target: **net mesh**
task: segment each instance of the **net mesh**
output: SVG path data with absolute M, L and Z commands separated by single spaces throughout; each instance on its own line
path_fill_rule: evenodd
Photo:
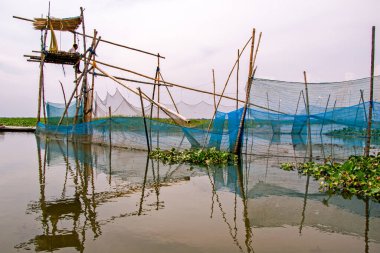
M 294 83 L 262 79 L 255 79 L 250 96 L 251 105 L 247 110 L 243 134 L 243 148 L 242 152 L 250 154 L 269 155 L 279 155 L 301 157 L 306 156 L 308 115 L 306 113 L 306 92 L 304 83 Z M 370 78 L 366 78 L 358 80 L 333 83 L 308 83 L 311 137 L 314 157 L 329 157 L 342 158 L 354 154 L 362 154 L 362 149 L 365 145 L 366 130 L 368 119 Z M 48 124 L 38 123 L 37 131 L 61 138 L 74 139 L 81 142 L 96 143 L 143 150 L 147 150 L 147 141 L 141 107 L 132 104 L 117 90 L 113 96 L 109 94 L 102 100 L 97 94 L 94 100 L 93 121 L 89 123 L 70 124 L 70 120 L 75 113 L 75 101 L 68 109 L 67 124 L 53 124 L 63 112 L 63 105 L 47 103 Z M 195 105 L 191 105 L 181 102 L 177 104 L 178 111 L 189 118 L 203 119 L 192 125 L 177 125 L 166 119 L 171 116 L 160 112 L 160 119 L 154 119 L 159 110 L 146 102 L 144 110 L 147 116 L 152 111 L 153 119 L 146 119 L 148 138 L 151 148 L 169 149 L 173 148 L 184 149 L 203 147 L 214 147 L 220 150 L 232 152 L 234 149 L 243 108 L 238 109 L 234 106 L 223 106 L 216 114 L 209 133 L 207 129 L 214 111 L 214 105 L 202 102 Z M 379 89 L 380 76 L 375 76 L 374 81 L 374 90 L 372 136 L 372 143 L 374 152 L 380 143 L 380 116 Z M 108 114 L 108 107 L 112 107 L 112 118 Z M 175 110 L 174 106 L 169 104 L 165 107 Z

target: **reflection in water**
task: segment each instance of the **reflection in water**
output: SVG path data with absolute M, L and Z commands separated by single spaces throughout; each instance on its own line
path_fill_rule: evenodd
M 371 245 L 380 244 L 380 205 L 369 200 L 346 200 L 339 196 L 327 196 L 317 191 L 317 184 L 307 177 L 301 177 L 278 169 L 279 160 L 266 157 L 247 156 L 236 166 L 230 165 L 223 168 L 191 169 L 184 165 L 165 165 L 149 159 L 145 153 L 130 151 L 126 152 L 121 149 L 111 149 L 105 146 L 93 145 L 48 139 L 37 136 L 38 160 L 39 199 L 28 204 L 27 213 L 36 215 L 41 231 L 33 235 L 29 241 L 17 245 L 16 249 L 29 249 L 33 246 L 35 251 L 53 251 L 66 248 L 80 252 L 84 252 L 89 243 L 106 236 L 107 232 L 106 225 L 122 221 L 127 217 L 135 216 L 143 226 L 150 226 L 149 222 L 144 224 L 154 212 L 164 212 L 166 208 L 164 186 L 172 186 L 177 182 L 205 178 L 209 191 L 206 217 L 220 224 L 221 229 L 213 231 L 204 224 L 205 219 L 200 222 L 193 220 L 189 222 L 199 222 L 206 234 L 215 233 L 226 234 L 231 240 L 227 242 L 237 252 L 255 252 L 268 251 L 271 243 L 259 238 L 263 230 L 288 227 L 295 227 L 301 237 L 307 237 L 308 228 L 315 228 L 323 234 L 327 233 L 360 236 L 364 242 L 364 252 L 369 253 Z M 115 208 L 111 204 L 122 200 L 124 197 L 136 202 L 127 206 L 120 205 Z M 192 203 L 201 212 L 205 207 L 200 204 Z M 97 179 L 106 175 L 106 180 L 102 183 Z M 98 210 L 102 208 L 113 210 L 103 213 Z M 167 225 L 171 226 L 171 220 L 163 220 Z M 179 208 L 178 213 L 187 211 Z M 270 146 L 264 150 L 269 153 Z M 246 142 L 245 148 L 251 148 Z M 296 154 L 296 146 L 289 146 L 294 148 Z
M 188 180 L 189 176 L 183 176 L 183 170 L 180 172 L 180 165 L 171 171 L 171 165 L 162 179 L 160 176 L 160 170 L 159 163 L 151 160 L 143 153 L 146 158 L 145 170 L 140 183 L 140 170 L 138 162 L 136 170 L 129 174 L 123 174 L 125 165 L 122 164 L 125 160 L 118 156 L 124 152 L 113 152 L 110 148 L 82 143 L 73 143 L 55 140 L 36 136 L 37 152 L 39 166 L 38 170 L 39 176 L 40 196 L 39 200 L 28 205 L 27 213 L 39 213 L 38 219 L 41 223 L 42 233 L 27 242 L 16 245 L 18 249 L 24 248 L 28 250 L 33 243 L 36 251 L 53 251 L 64 248 L 73 248 L 79 252 L 84 252 L 86 239 L 92 234 L 94 240 L 102 234 L 101 226 L 116 219 L 129 216 L 140 215 L 150 211 L 165 208 L 160 198 L 160 187 L 167 182 L 173 182 Z M 108 202 L 113 199 L 128 196 L 141 190 L 141 196 L 137 210 L 120 214 L 106 219 L 99 220 L 97 213 L 97 207 Z M 53 185 L 55 191 L 62 186 L 61 194 L 53 194 L 52 198 L 47 198 L 47 176 L 50 167 L 61 164 L 61 159 L 63 159 L 65 170 L 63 185 Z M 108 183 L 110 188 L 114 183 L 112 179 L 120 181 L 120 185 L 104 191 L 96 191 L 95 186 L 96 171 L 100 170 L 108 173 Z M 143 204 L 152 193 L 146 189 L 153 189 L 155 196 L 155 202 Z M 117 158 L 112 166 L 111 159 Z M 152 169 L 149 176 L 149 166 Z M 106 157 L 109 161 L 105 162 Z

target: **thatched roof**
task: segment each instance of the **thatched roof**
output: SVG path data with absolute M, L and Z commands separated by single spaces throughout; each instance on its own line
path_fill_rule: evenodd
M 81 17 L 75 17 L 60 19 L 51 17 L 50 20 L 52 26 L 54 30 L 67 31 L 74 31 L 78 28 L 81 23 Z M 41 30 L 46 28 L 47 23 L 47 19 L 45 18 L 34 18 L 34 20 L 33 25 L 36 30 Z

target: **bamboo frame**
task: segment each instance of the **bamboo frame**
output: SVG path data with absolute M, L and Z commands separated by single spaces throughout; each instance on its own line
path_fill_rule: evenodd
M 142 91 L 143 98 L 149 102 L 153 102 L 153 104 L 160 108 L 170 117 L 173 115 L 186 122 L 188 122 L 188 119 L 185 117 L 171 110 L 165 106 L 161 104 L 156 102 L 150 98 L 144 93 Z M 136 95 L 139 95 L 139 92 L 123 83 L 118 80 L 97 66 L 97 64 L 93 63 L 91 63 L 92 66 L 117 83 L 126 88 L 130 91 Z
M 120 70 L 137 75 L 138 76 L 146 78 L 150 80 L 155 80 L 155 78 L 149 76 L 124 68 L 109 64 L 101 61 L 97 61 L 97 64 L 103 65 L 108 67 L 113 68 Z M 205 94 L 212 95 L 214 94 L 213 92 L 197 89 L 183 85 L 171 82 L 165 81 L 166 85 L 167 85 L 188 90 Z M 216 96 L 231 100 L 236 101 L 236 98 L 222 94 L 215 93 L 215 96 Z M 263 109 L 268 110 L 267 108 L 253 103 L 249 103 L 250 106 L 252 106 Z M 278 110 L 269 109 L 269 111 L 282 114 L 286 114 L 285 113 L 277 111 Z M 238 101 L 242 103 L 245 103 L 245 101 L 240 99 Z M 233 71 L 235 66 L 234 66 L 231 72 Z M 242 51 L 240 55 L 242 55 Z
M 102 39 L 101 40 L 102 42 L 110 44 L 116 46 L 124 48 L 135 51 L 153 56 L 159 57 L 163 59 L 166 57 L 152 53 L 142 50 L 131 47 L 130 47 L 117 43 Z M 22 20 L 32 22 L 36 21 L 31 19 L 15 16 L 13 16 L 13 18 Z M 73 34 L 82 35 L 83 37 L 83 33 L 71 31 Z M 85 35 L 85 37 L 87 37 L 93 39 L 93 37 L 89 35 Z

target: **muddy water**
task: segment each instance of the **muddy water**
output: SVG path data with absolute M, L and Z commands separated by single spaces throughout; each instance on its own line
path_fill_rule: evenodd
M 76 144 L 36 137 L 32 134 L 5 133 L 0 135 L 0 252 L 38 252 L 42 251 L 77 252 L 313 252 L 380 252 L 380 204 L 356 199 L 346 200 L 339 196 L 328 197 L 318 192 L 318 182 L 299 176 L 295 173 L 282 171 L 277 167 L 284 158 L 246 157 L 241 168 L 233 167 L 205 169 L 183 165 L 166 166 L 146 158 L 146 153 L 121 149 L 113 149 L 103 146 Z

